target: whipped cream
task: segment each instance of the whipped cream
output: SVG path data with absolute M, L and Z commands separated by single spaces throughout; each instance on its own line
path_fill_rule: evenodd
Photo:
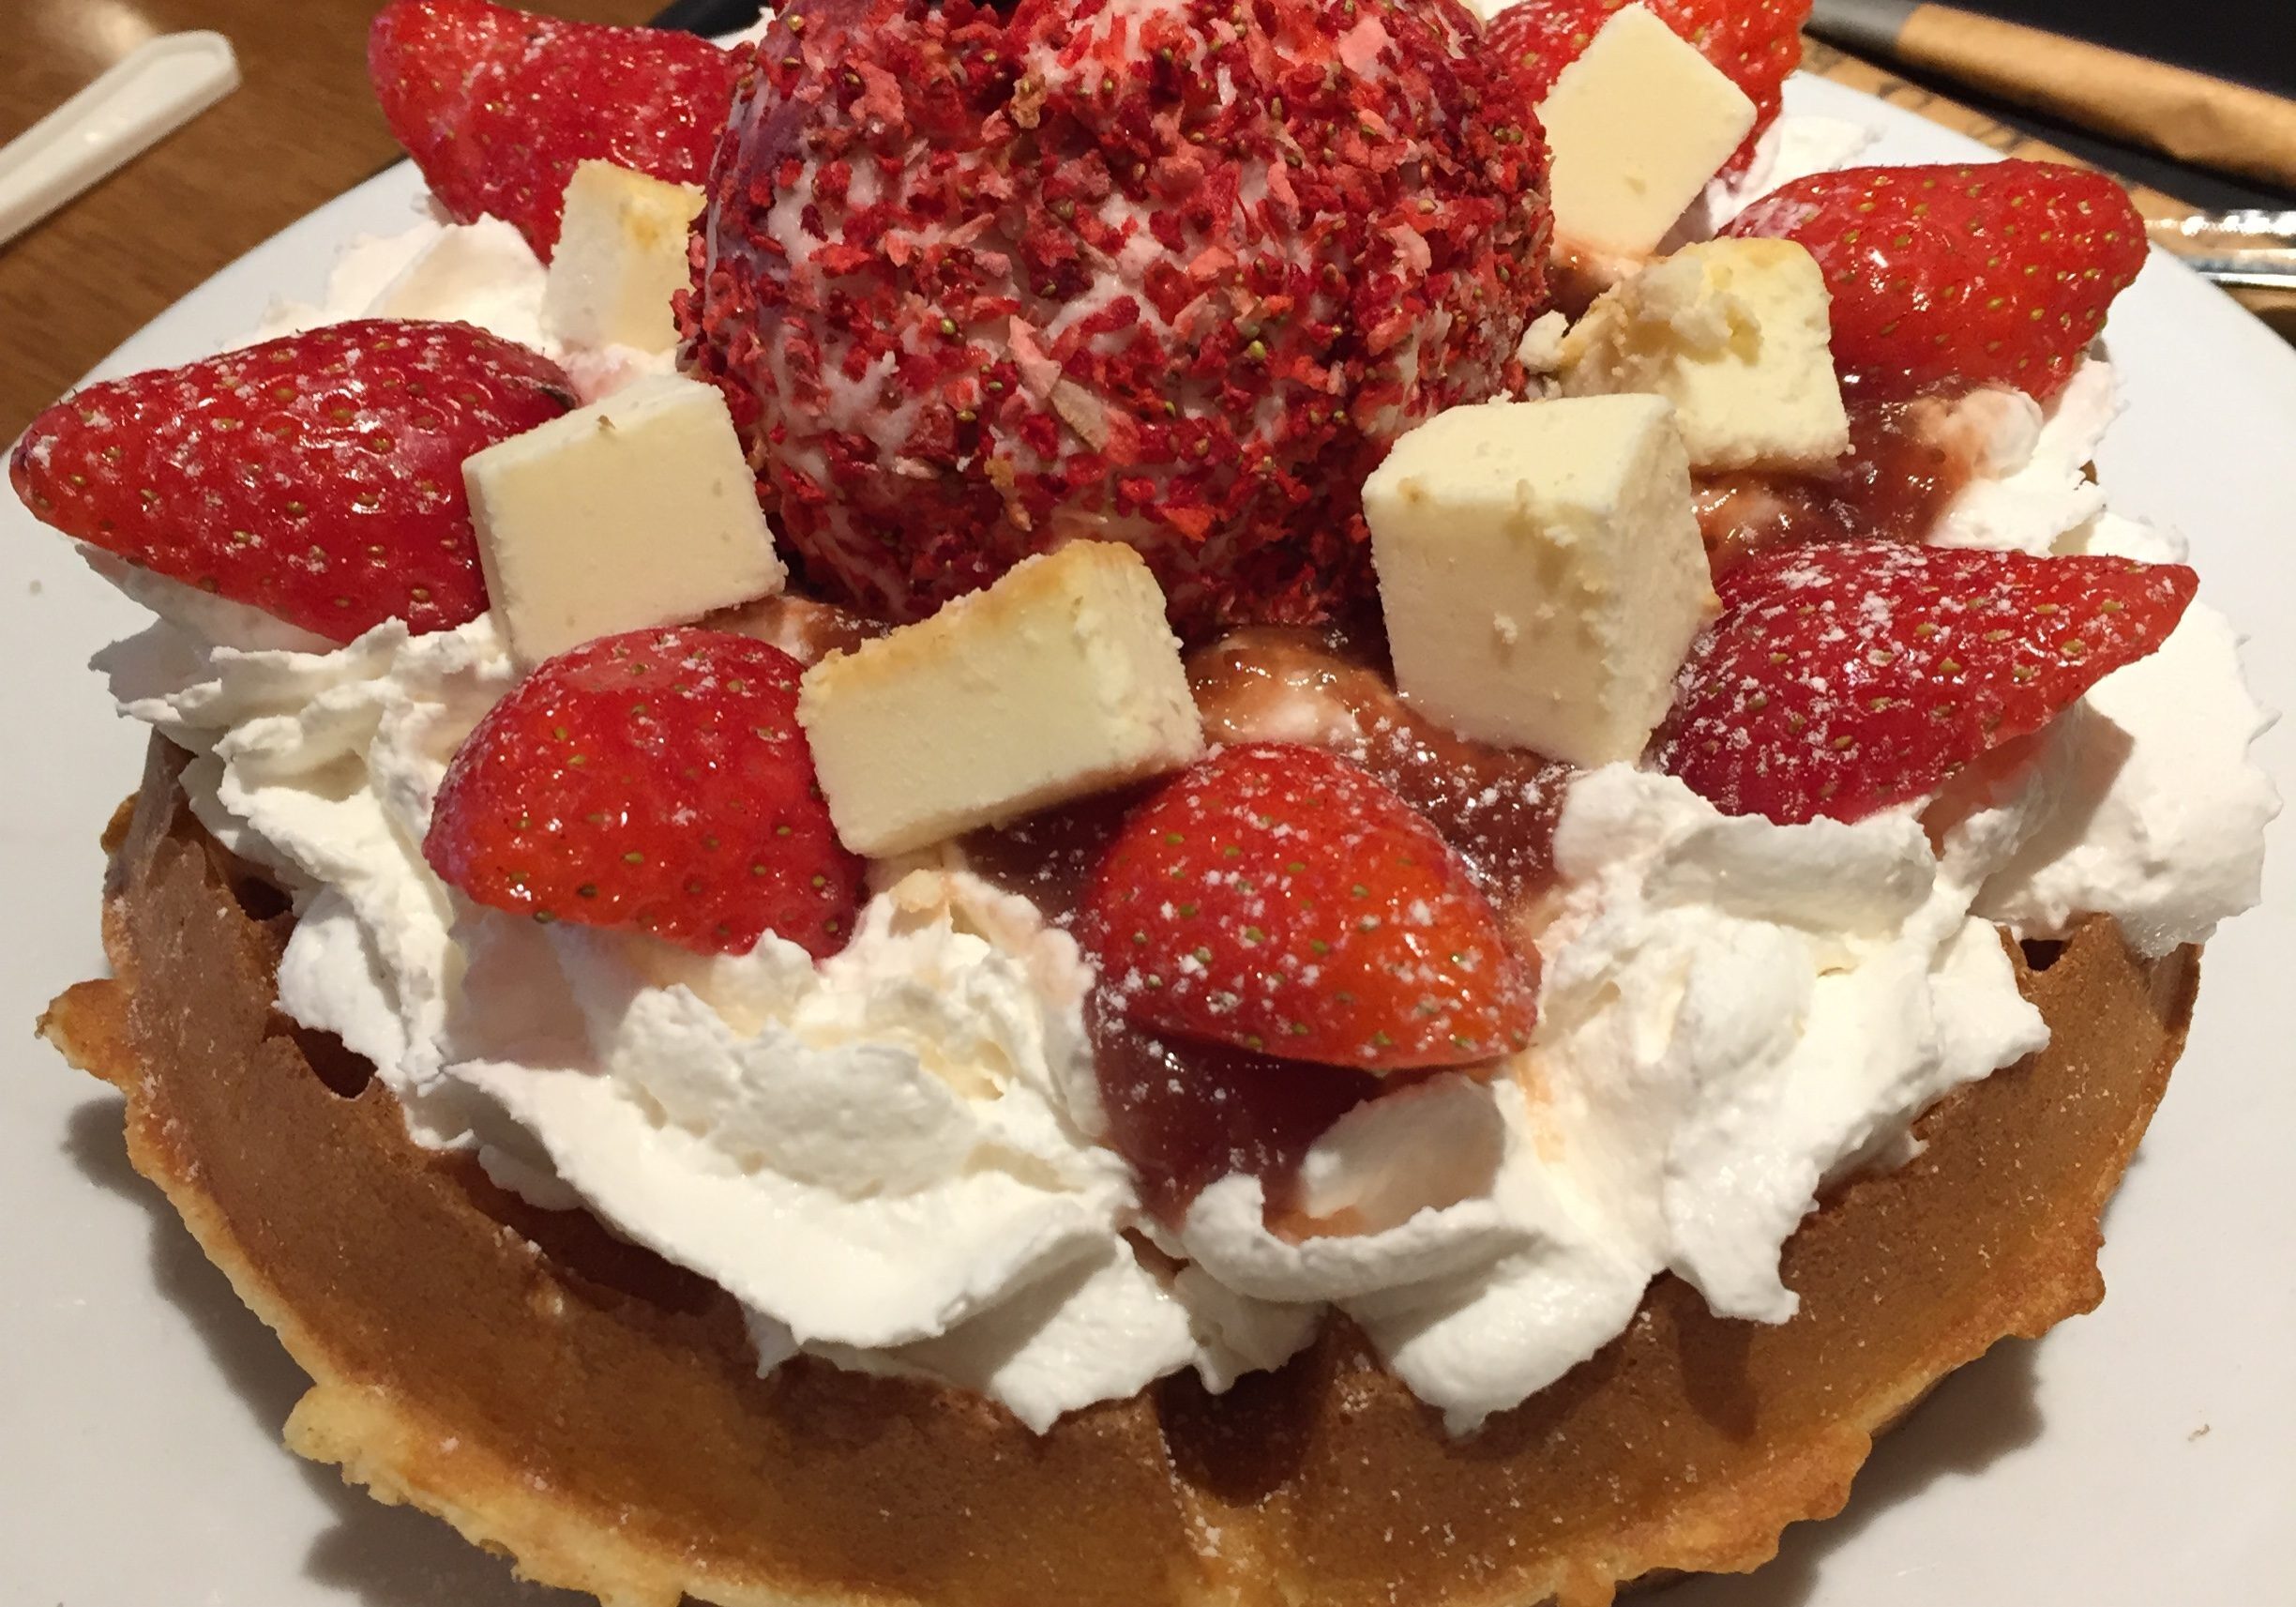
M 1625 1327 L 1652 1277 L 1669 1269 L 1695 1284 L 1719 1313 L 1775 1323 L 1792 1315 L 1796 1300 L 1778 1280 L 1778 1252 L 1829 1178 L 1904 1146 L 1910 1121 L 1943 1092 L 2014 1061 L 2047 1041 L 2041 1018 L 2020 996 L 1996 929 L 1968 913 L 1973 889 L 2030 827 L 1960 830 L 1939 856 L 1911 811 L 1790 827 L 1722 815 L 1673 779 L 1614 765 L 1579 778 L 1564 808 L 1556 843 L 1563 911 L 1540 940 L 1547 971 L 1533 1047 L 1492 1096 L 1507 1124 L 1506 1155 L 1488 1204 L 1526 1233 L 1494 1262 L 1346 1306 L 1399 1375 L 1461 1430 L 1550 1383 Z
M 1973 477 L 1947 506 L 1928 539 L 1938 546 L 1991 548 L 2046 555 L 2104 511 L 2105 493 L 2086 473 L 2095 451 L 2122 407 L 2117 374 L 2108 360 L 2092 355 L 2082 359 L 2062 389 L 2045 405 L 2021 392 L 1990 387 L 1958 398 L 1925 421 L 1933 438 L 1971 454 Z
M 1713 179 L 1661 246 L 1661 253 L 1685 243 L 1712 237 L 1757 200 L 1795 180 L 1850 166 L 1879 138 L 1879 129 L 1862 122 L 1815 114 L 1782 113 L 1759 138 L 1745 172 Z
M 1987 882 L 1976 907 L 2024 937 L 2060 937 L 2090 911 L 2109 911 L 2135 949 L 2152 957 L 2211 937 L 2221 919 L 2255 904 L 2260 897 L 2265 827 L 2279 812 L 2278 790 L 2250 756 L 2251 746 L 2277 718 L 2256 704 L 2241 676 L 2237 634 L 2222 613 L 2197 600 L 2157 652 L 2110 675 L 2050 728 L 2046 763 L 2067 804 Z M 2062 538 L 2061 551 L 2106 553 L 2151 562 L 2183 562 L 2183 542 L 2137 521 L 2107 513 Z
M 300 917 L 279 965 L 280 1008 L 372 1059 L 421 1144 L 475 1150 L 496 1179 L 550 1207 L 584 1204 L 624 1235 L 715 1281 L 743 1301 L 768 1354 L 809 1350 L 851 1365 L 919 1372 L 993 1393 L 1039 1429 L 1065 1412 L 1194 1364 L 1214 1387 L 1289 1356 L 1312 1331 L 1308 1313 L 1261 1310 L 1200 1279 L 1172 1278 L 1143 1266 L 1124 1233 L 1138 1210 L 1128 1167 L 1077 1125 L 1097 1117 L 1080 1008 L 1092 978 L 1073 942 L 1026 902 L 963 873 L 920 869 L 870 901 L 847 948 L 818 968 L 801 948 L 769 936 L 746 956 L 702 959 L 643 937 L 538 925 L 459 902 L 421 860 L 420 843 L 451 753 L 516 675 L 490 616 L 453 631 L 412 638 L 395 622 L 324 654 L 216 646 L 163 621 L 98 656 L 122 708 L 198 754 L 182 781 L 198 818 L 295 891 Z
M 847 948 L 817 968 L 803 948 L 769 936 L 745 956 L 700 959 L 642 937 L 536 926 L 476 909 L 465 916 L 470 968 L 446 1043 L 453 1075 L 491 1097 L 541 1143 L 556 1174 L 622 1234 L 709 1278 L 743 1302 L 768 1349 L 825 1351 L 844 1359 L 927 1345 L 917 1365 L 984 1388 L 1001 1381 L 1006 1400 L 1037 1424 L 1108 1394 L 1125 1395 L 1194 1357 L 1186 1311 L 1139 1262 L 1117 1230 L 1135 1204 L 1127 1167 L 1070 1122 L 1060 1087 L 1091 1072 L 1080 1011 L 1092 977 L 1068 936 L 1046 926 L 1032 906 L 963 874 L 920 870 L 869 902 Z M 984 1318 L 1055 1288 L 1064 1325 L 1083 1324 L 1097 1339 Z
M 300 917 L 279 967 L 280 1008 L 372 1059 L 421 1144 L 472 1149 L 498 1180 L 549 1207 L 579 1206 L 734 1295 L 765 1369 L 803 1353 L 854 1370 L 926 1377 L 991 1395 L 1034 1427 L 1191 1367 L 1215 1390 L 1294 1355 L 1334 1309 L 1350 1314 L 1397 1374 L 1462 1432 L 1559 1378 L 1625 1327 L 1654 1276 L 1676 1272 L 1725 1314 L 1775 1323 L 1792 1314 L 1779 1251 L 1830 1179 L 1905 1155 L 1912 1121 L 1940 1096 L 2041 1046 L 2047 1027 L 2018 993 L 1995 924 L 2043 936 L 2102 911 L 2150 953 L 2197 940 L 2253 898 L 2273 789 L 2245 753 L 2264 720 L 2241 685 L 2230 627 L 2197 605 L 2161 653 L 2111 675 L 2041 737 L 1965 774 L 1936 799 L 1847 825 L 1724 817 L 1673 780 L 1615 765 L 1578 778 L 1563 808 L 1534 1042 L 1488 1079 L 1439 1075 L 1360 1106 L 1310 1147 L 1287 1218 L 1273 1228 L 1259 1179 L 1217 1180 L 1170 1227 L 1143 1214 L 1127 1168 L 1107 1146 L 1080 1009 L 1091 977 L 1069 938 L 944 854 L 884 867 L 850 948 L 821 966 L 772 936 L 743 957 L 699 959 L 637 936 L 537 925 L 461 902 L 431 875 L 419 848 L 447 759 L 516 674 L 491 618 L 425 638 L 390 624 L 334 649 L 196 593 L 126 573 L 161 622 L 98 656 L 122 707 L 194 752 L 183 784 L 202 823 L 291 889 Z M 1957 544 L 2176 557 L 2173 539 L 2109 514 L 2080 471 L 2114 410 L 2110 367 L 2093 359 L 2048 408 L 2005 391 L 1960 398 L 1938 423 L 1974 440 L 1975 473 L 1936 534 Z M 279 308 L 264 334 L 413 306 L 542 346 L 540 267 L 512 230 L 429 220 L 347 250 L 318 306 Z M 1770 132 L 1746 180 L 1709 193 L 1704 227 L 1775 183 L 1850 159 L 1868 131 L 1789 116 Z M 1317 741 L 1353 725 L 1348 711 L 1295 688 L 1252 735 Z M 623 353 L 555 353 L 589 387 L 642 371 Z
M 318 303 L 281 296 L 274 298 L 245 343 L 279 338 L 326 325 L 370 315 L 387 290 L 424 250 L 441 239 L 452 225 L 427 194 L 414 208 L 417 220 L 394 235 L 356 235 L 339 250 Z
M 564 368 L 582 402 L 595 402 L 646 375 L 675 372 L 673 353 L 651 353 L 616 343 L 597 347 L 573 346 L 556 340 L 543 315 L 548 269 L 513 225 L 490 216 L 466 225 L 448 221 L 432 203 L 425 203 L 420 219 L 400 234 L 356 237 L 339 256 L 318 303 L 276 300 L 249 341 L 267 340 L 348 320 L 371 317 L 464 322 L 546 355 Z
M 134 601 L 178 627 L 197 641 L 250 650 L 272 649 L 324 654 L 331 645 L 326 640 L 264 611 L 135 565 L 91 544 L 76 542 L 75 547 L 91 569 Z
M 489 615 L 453 631 L 411 637 L 402 623 L 388 622 L 341 648 L 319 653 L 213 645 L 164 620 L 97 655 L 121 709 L 197 755 L 182 778 L 193 812 L 227 847 L 274 872 L 295 896 L 299 920 L 280 963 L 281 1008 L 299 1021 L 335 1033 L 370 1060 L 407 1111 L 411 1132 L 427 1145 L 467 1145 L 474 1131 L 473 1101 L 443 1079 L 438 1051 L 450 981 L 459 965 L 449 898 L 419 857 L 431 801 L 455 750 L 488 707 L 510 689 L 517 675 Z
M 1829 1177 L 1902 1153 L 1910 1122 L 1941 1094 L 2038 1048 L 2047 1031 L 2017 993 L 1992 918 L 2037 930 L 2129 897 L 2137 928 L 2182 941 L 2245 900 L 2270 789 L 2244 763 L 2254 707 L 2241 702 L 2209 739 L 2247 811 L 2168 809 L 2162 784 L 2190 759 L 2127 762 L 2160 725 L 2138 720 L 2096 810 L 2077 788 L 2094 738 L 2061 722 L 2038 754 L 1974 771 L 1930 807 L 1941 851 L 1913 810 L 1789 827 L 1719 813 L 1672 779 L 1612 765 L 1575 783 L 1559 828 L 1560 910 L 1541 937 L 1546 980 L 1534 1043 L 1490 1082 L 1443 1075 L 1360 1107 L 1310 1148 L 1293 1221 L 1271 1230 L 1261 1183 L 1238 1175 L 1207 1187 L 1174 1230 L 1143 1218 L 1125 1165 L 1103 1145 L 1080 1008 L 1091 978 L 1072 942 L 1022 901 L 944 866 L 915 870 L 870 900 L 850 948 L 821 966 L 774 937 L 740 958 L 698 959 L 642 937 L 536 925 L 458 903 L 421 862 L 418 846 L 447 757 L 513 674 L 490 620 L 425 638 L 390 624 L 327 654 L 213 646 L 163 621 L 102 656 L 122 706 L 201 754 L 184 779 L 200 818 L 295 890 L 302 915 L 280 968 L 281 1008 L 373 1058 L 421 1143 L 475 1148 L 498 1179 L 552 1206 L 582 1202 L 622 1233 L 727 1288 L 744 1304 L 764 1364 L 802 1352 L 861 1370 L 924 1375 L 992 1394 L 1034 1426 L 1190 1366 L 1214 1388 L 1292 1355 L 1331 1307 L 1350 1313 L 1399 1376 L 1462 1431 L 1551 1382 L 1620 1331 L 1655 1274 L 1677 1271 L 1724 1313 L 1775 1322 L 1792 1313 L 1777 1254 Z M 2195 654 L 2149 659 L 2099 686 L 2111 708 L 2122 678 L 2165 663 L 2140 707 L 2189 707 L 2188 675 L 2232 674 L 2228 643 L 2202 629 Z
M 2053 724 L 2034 763 L 2036 781 L 2071 800 L 1985 885 L 1975 909 L 2023 937 L 2061 937 L 2087 913 L 2110 912 L 2136 950 L 2156 958 L 2184 944 L 2205 942 L 2225 917 L 2253 905 L 2260 895 L 2264 828 L 2279 812 L 2278 792 L 2249 752 L 2276 717 L 2257 705 L 2240 673 L 2237 635 L 2220 611 L 2197 600 L 2157 652 L 2109 675 Z M 1985 389 L 1958 399 L 1932 427 L 1972 452 L 1975 471 L 1931 534 L 1933 543 L 2047 553 L 2099 553 L 2163 564 L 2186 560 L 2183 538 L 2107 510 L 2102 488 L 2087 477 L 2089 464 L 2122 406 L 2115 370 L 2102 356 L 2091 355 L 2047 404 L 2007 389 Z

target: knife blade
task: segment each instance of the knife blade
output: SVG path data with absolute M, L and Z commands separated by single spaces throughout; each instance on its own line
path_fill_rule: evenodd
M 2147 223 L 2149 237 L 2191 268 L 2222 286 L 2296 289 L 2296 211 L 2244 210 L 2221 213 L 2196 213 L 2184 218 L 2153 220 Z

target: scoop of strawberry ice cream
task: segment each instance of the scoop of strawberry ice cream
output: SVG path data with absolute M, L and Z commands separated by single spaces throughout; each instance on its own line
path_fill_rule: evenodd
M 796 0 L 766 38 L 715 166 L 685 323 L 691 360 L 727 390 L 783 534 L 815 585 L 874 614 L 913 620 L 1036 552 L 1075 537 L 1125 539 L 1150 561 L 1185 634 L 1242 621 L 1317 621 L 1371 587 L 1358 488 L 1393 439 L 1436 410 L 1499 391 L 1526 321 L 1544 302 L 1543 134 L 1512 82 L 1478 58 L 1479 24 L 1453 0 L 1022 0 L 1004 15 L 964 0 Z

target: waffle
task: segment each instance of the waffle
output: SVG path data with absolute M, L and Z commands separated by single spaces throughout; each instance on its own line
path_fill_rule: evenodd
M 1318 1603 L 1320 1607 L 1595 1607 L 1630 1582 L 1760 1565 L 1789 1523 L 1834 1514 L 1874 1440 L 1942 1376 L 2006 1336 L 2034 1337 L 2100 1300 L 2099 1221 L 2180 1052 L 2198 981 L 2197 948 L 2143 963 L 2102 918 L 2016 964 L 2055 1035 L 2047 1051 L 1945 1099 L 1924 1118 L 1916 1161 L 1838 1189 L 1786 1246 L 1783 1272 L 1803 1308 L 1776 1327 L 1714 1318 L 1687 1285 L 1661 1278 L 1626 1331 L 1584 1365 L 1473 1436 L 1455 1440 L 1340 1321 L 1303 1356 L 1216 1399 L 1186 1375 L 1068 1417 L 1041 1437 L 976 1396 L 796 1361 L 761 1378 L 732 1298 L 573 1213 L 544 1213 L 492 1187 L 469 1159 L 415 1147 L 393 1099 L 360 1059 L 275 1012 L 275 966 L 294 919 L 280 892 L 210 840 L 181 802 L 179 751 L 155 738 L 142 789 L 112 825 L 104 932 L 116 976 L 67 991 L 42 1022 L 49 1038 L 126 1096 L 128 1153 L 314 1383 L 287 1423 L 287 1444 L 373 1493 L 435 1513 L 536 1580 L 594 1593 L 612 1607 L 672 1607 L 685 1593 L 726 1607 Z

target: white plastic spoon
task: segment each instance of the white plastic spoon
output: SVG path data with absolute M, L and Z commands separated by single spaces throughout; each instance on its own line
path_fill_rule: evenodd
M 228 95 L 241 80 L 230 41 L 217 32 L 198 31 L 163 36 L 147 41 L 0 151 L 0 246 Z

